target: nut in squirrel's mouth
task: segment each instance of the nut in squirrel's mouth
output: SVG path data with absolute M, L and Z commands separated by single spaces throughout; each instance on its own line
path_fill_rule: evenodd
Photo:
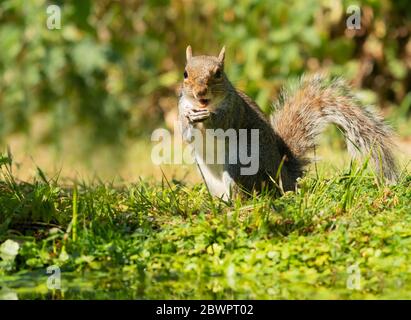
M 198 100 L 199 102 L 201 107 L 205 108 L 209 105 L 210 101 L 210 99 L 200 99 Z

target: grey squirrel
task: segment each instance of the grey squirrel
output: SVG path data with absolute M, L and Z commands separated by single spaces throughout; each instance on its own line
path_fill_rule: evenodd
M 201 174 L 211 194 L 224 199 L 228 199 L 237 193 L 259 191 L 266 187 L 279 186 L 285 191 L 296 189 L 297 178 L 303 175 L 305 166 L 309 163 L 306 153 L 315 147 L 316 138 L 328 123 L 332 123 L 340 127 L 346 136 L 348 149 L 352 155 L 369 154 L 381 177 L 390 183 L 396 182 L 398 178 L 396 165 L 392 150 L 393 145 L 390 128 L 376 115 L 361 106 L 359 102 L 353 95 L 351 90 L 342 79 L 329 79 L 319 74 L 309 77 L 303 77 L 297 86 L 291 92 L 283 91 L 278 101 L 276 110 L 270 120 L 265 116 L 255 102 L 244 93 L 234 88 L 224 72 L 225 46 L 217 56 L 193 56 L 191 46 L 186 49 L 186 63 L 183 82 L 179 94 L 179 121 L 184 140 L 191 143 L 194 129 L 204 134 L 201 147 L 194 146 L 195 157 Z M 229 161 L 230 144 L 239 143 L 239 137 L 230 142 L 224 135 L 222 139 L 215 136 L 207 143 L 208 129 L 234 130 L 238 134 L 243 128 L 250 132 L 254 129 L 258 129 L 258 154 L 253 156 L 258 159 L 258 170 L 253 174 L 242 174 L 241 170 L 244 166 L 240 161 Z M 223 161 L 219 163 L 204 161 L 208 152 L 216 152 L 214 148 L 210 148 L 210 142 L 214 145 L 215 140 L 223 141 Z M 252 139 L 246 139 L 245 151 L 249 153 L 253 149 Z M 237 145 L 235 149 L 237 160 L 241 155 Z

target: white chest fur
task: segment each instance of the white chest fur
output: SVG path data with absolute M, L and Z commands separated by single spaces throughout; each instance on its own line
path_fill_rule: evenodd
M 224 199 L 228 199 L 230 191 L 229 177 L 228 173 L 224 171 L 224 163 L 219 163 L 218 159 L 224 159 L 225 148 L 217 148 L 216 138 L 207 131 L 205 133 L 205 137 L 201 143 L 196 143 L 194 147 L 195 157 L 199 170 L 211 194 L 218 197 L 222 197 Z

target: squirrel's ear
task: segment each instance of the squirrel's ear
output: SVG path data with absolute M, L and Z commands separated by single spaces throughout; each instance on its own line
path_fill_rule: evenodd
M 191 60 L 192 56 L 192 49 L 190 45 L 189 45 L 186 50 L 186 57 L 187 61 Z
M 222 63 L 224 62 L 225 54 L 225 47 L 224 45 L 220 52 L 218 58 L 218 60 Z

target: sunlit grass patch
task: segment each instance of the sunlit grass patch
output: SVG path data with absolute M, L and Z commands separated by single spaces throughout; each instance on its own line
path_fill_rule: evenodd
M 19 248 L 13 256 L 1 255 L 0 268 L 3 295 L 15 294 L 20 298 L 142 298 L 146 299 L 169 298 L 221 299 L 364 298 L 406 298 L 411 287 L 410 265 L 411 225 L 411 200 L 410 177 L 405 171 L 399 184 L 394 186 L 381 185 L 371 171 L 355 165 L 334 172 L 312 171 L 302 179 L 296 192 L 289 192 L 278 198 L 269 193 L 234 200 L 229 203 L 211 198 L 203 184 L 191 185 L 164 177 L 159 181 L 141 180 L 132 184 L 116 185 L 101 182 L 89 183 L 78 181 L 72 184 L 60 185 L 58 179 L 49 179 L 39 171 L 39 178 L 29 183 L 15 180 L 10 169 L 8 159 L 3 158 L 0 203 L 0 243 L 16 244 Z M 60 266 L 62 286 L 60 291 L 47 288 L 47 267 L 53 265 Z M 350 284 L 358 273 L 357 288 L 350 288 Z

